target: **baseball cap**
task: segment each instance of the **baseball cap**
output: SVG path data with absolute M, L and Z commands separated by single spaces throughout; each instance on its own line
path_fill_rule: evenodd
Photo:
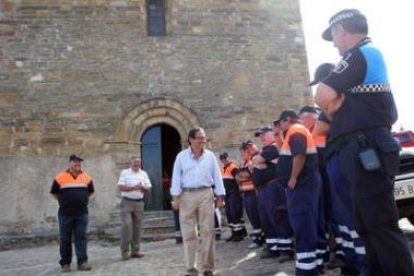
M 77 155 L 70 155 L 69 160 L 70 161 L 84 161 L 84 159 Z
M 252 145 L 255 143 L 250 139 L 246 139 L 248 140 L 244 140 L 242 143 L 241 147 L 242 149 L 246 149 L 248 145 Z
M 299 114 L 306 113 L 304 112 L 310 113 L 319 114 L 318 109 L 317 111 L 316 107 L 307 105 L 308 106 L 304 106 L 300 109 Z
M 320 65 L 319 65 L 315 72 L 314 76 L 314 80 L 308 84 L 308 86 L 312 86 L 320 82 L 326 78 L 332 71 L 335 67 L 335 65 L 331 63 L 324 63 Z
M 274 129 L 270 126 L 263 126 L 259 128 L 259 130 L 254 133 L 255 137 L 261 136 L 260 135 L 261 133 L 270 132 L 274 131 L 272 130 Z
M 343 25 L 346 30 L 353 32 L 368 33 L 368 27 L 366 18 L 359 10 L 353 9 L 345 9 L 340 11 L 331 17 L 329 21 L 329 27 L 322 33 L 322 37 L 324 40 L 331 41 L 333 40 L 331 33 L 331 27 L 339 23 Z
M 225 159 L 229 157 L 228 153 L 226 152 L 224 152 L 220 154 L 219 157 L 221 159 Z
M 292 109 L 287 109 L 282 111 L 279 117 L 279 119 L 274 121 L 273 124 L 276 125 L 281 121 L 287 118 L 298 118 L 298 116 L 294 110 Z

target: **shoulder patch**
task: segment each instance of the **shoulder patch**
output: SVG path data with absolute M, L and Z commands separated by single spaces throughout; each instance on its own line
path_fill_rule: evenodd
M 333 70 L 334 73 L 340 74 L 344 72 L 346 68 L 348 68 L 349 65 L 348 62 L 344 59 L 342 60 L 337 64 Z

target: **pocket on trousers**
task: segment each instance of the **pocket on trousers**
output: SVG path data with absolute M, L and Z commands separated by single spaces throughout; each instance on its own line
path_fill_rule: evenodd
M 362 219 L 362 223 L 357 221 L 357 225 L 363 225 L 367 230 L 369 229 L 373 230 L 377 226 L 397 221 L 399 217 L 394 197 L 392 192 L 386 192 L 377 195 L 362 199 L 361 199 L 356 202 L 358 215 L 357 214 L 357 218 Z M 356 230 L 362 230 L 361 228 Z
M 376 146 L 379 154 L 383 170 L 387 175 L 392 176 L 398 173 L 399 165 L 399 156 L 400 146 L 389 133 L 379 134 L 375 139 L 376 141 Z

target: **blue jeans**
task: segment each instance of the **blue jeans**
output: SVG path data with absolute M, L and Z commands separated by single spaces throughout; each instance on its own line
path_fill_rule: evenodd
M 77 216 L 71 216 L 60 214 L 58 216 L 59 221 L 60 239 L 60 252 L 61 258 L 60 262 L 59 262 L 61 266 L 71 263 L 72 259 L 72 234 L 74 237 L 75 248 L 77 259 L 77 263 L 79 267 L 83 263 L 87 262 L 88 258 L 87 253 L 87 234 L 88 214 Z

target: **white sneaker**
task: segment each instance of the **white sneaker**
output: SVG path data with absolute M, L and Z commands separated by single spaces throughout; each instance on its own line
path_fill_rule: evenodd
M 248 247 L 248 249 L 256 249 L 260 247 L 260 245 L 254 242 L 252 242 Z

